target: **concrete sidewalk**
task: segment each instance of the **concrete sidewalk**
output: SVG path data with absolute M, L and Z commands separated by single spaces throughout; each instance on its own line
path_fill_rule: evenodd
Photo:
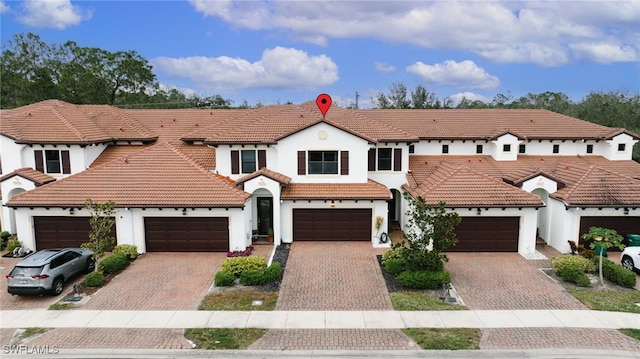
M 482 310 L 460 311 L 172 311 L 128 311 L 82 310 L 57 311 L 45 310 L 10 310 L 0 312 L 0 328 L 21 328 L 36 327 L 59 328 L 252 328 L 283 329 L 374 329 L 421 328 L 534 328 L 544 327 L 565 328 L 594 328 L 607 329 L 630 328 L 640 329 L 640 314 L 583 310 Z

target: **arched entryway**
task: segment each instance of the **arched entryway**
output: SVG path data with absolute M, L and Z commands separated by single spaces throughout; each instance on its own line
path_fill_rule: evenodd
M 9 232 L 14 234 L 17 233 L 17 229 L 14 209 L 10 207 L 7 207 L 8 213 L 9 222 L 8 224 L 4 224 L 2 225 L 7 226 L 5 230 L 9 231 Z M 21 193 L 25 192 L 25 190 L 21 188 L 14 188 L 9 192 L 7 202 L 8 202 L 15 196 Z
M 267 236 L 270 232 L 273 236 L 274 226 L 274 199 L 272 193 L 266 189 L 260 188 L 253 192 L 253 200 L 254 202 L 253 207 L 255 211 L 253 218 L 253 233 L 260 236 Z
M 532 191 L 532 193 L 540 197 L 543 202 L 546 206 L 538 208 L 537 217 L 537 236 L 542 239 L 547 243 L 549 239 L 548 212 L 547 205 L 549 201 L 549 194 L 546 190 L 541 188 L 538 188 Z
M 400 212 L 401 210 L 401 202 L 400 204 L 401 197 L 401 193 L 396 189 L 391 189 L 392 199 L 387 201 L 388 205 L 388 222 L 389 226 L 397 225 L 400 220 L 401 216 Z M 387 230 L 389 231 L 392 229 L 390 228 Z

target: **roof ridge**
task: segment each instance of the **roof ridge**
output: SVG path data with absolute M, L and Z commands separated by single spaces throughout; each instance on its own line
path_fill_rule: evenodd
M 78 138 L 84 141 L 88 141 L 88 139 L 72 124 L 53 106 L 48 106 L 48 107 L 56 116 L 60 120 L 64 123 L 66 127 L 67 127 L 78 136 Z
M 179 156 L 181 157 L 198 169 L 203 172 L 208 174 L 209 175 L 214 176 L 214 174 L 203 166 L 190 156 L 179 149 L 175 144 L 171 143 L 171 141 L 165 141 L 159 144 L 160 145 L 165 145 L 175 153 Z
M 427 192 L 435 188 L 443 183 L 461 170 L 463 166 L 461 165 L 455 166 L 457 165 L 444 161 L 438 167 L 431 175 L 432 176 L 443 168 L 441 166 L 444 164 L 448 166 L 454 167 L 454 171 L 450 172 L 448 175 L 444 176 L 441 180 L 437 181 L 429 186 L 426 190 Z
M 138 120 L 132 117 L 132 116 L 125 112 L 120 111 L 116 111 L 116 109 L 114 106 L 106 105 L 107 109 L 117 118 L 121 120 L 134 129 L 140 134 L 155 136 L 155 133 L 153 133 L 139 122 Z M 123 115 L 126 114 L 126 116 Z
M 590 173 L 594 172 L 593 171 L 597 166 L 593 165 L 589 165 L 587 169 L 583 175 L 573 184 L 569 190 L 567 190 L 565 198 L 569 198 L 578 188 L 584 181 Z
M 349 111 L 350 114 L 354 115 L 354 117 L 365 119 L 370 122 L 373 122 L 380 126 L 399 132 L 409 137 L 413 137 L 416 138 L 418 137 L 414 134 L 409 133 L 395 126 L 390 125 L 385 123 L 371 118 L 357 111 Z M 346 112 L 347 112 L 347 109 L 344 109 L 340 108 Z M 378 138 L 376 138 L 377 142 Z

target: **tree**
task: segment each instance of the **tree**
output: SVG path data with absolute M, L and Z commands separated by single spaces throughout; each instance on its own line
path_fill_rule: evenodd
M 90 249 L 94 252 L 92 258 L 96 261 L 103 256 L 105 252 L 112 249 L 115 244 L 115 239 L 111 234 L 112 227 L 114 223 L 115 207 L 115 203 L 112 201 L 108 201 L 104 203 L 98 203 L 88 198 L 85 203 L 85 208 L 90 211 L 91 215 L 89 220 L 91 228 L 89 235 L 89 241 L 81 245 L 82 248 Z
M 589 232 L 582 235 L 582 238 L 586 240 L 592 240 L 589 248 L 599 250 L 599 274 L 602 287 L 606 286 L 603 279 L 602 266 L 602 260 L 604 252 L 609 248 L 614 247 L 614 246 L 620 249 L 624 248 L 623 242 L 623 237 L 616 232 L 615 230 L 598 227 L 590 227 Z
M 430 206 L 423 197 L 419 196 L 416 199 L 407 192 L 402 195 L 409 204 L 409 210 L 407 211 L 408 223 L 405 235 L 408 241 L 408 248 L 406 251 L 405 256 L 415 269 L 422 269 L 419 267 L 429 267 L 433 268 L 433 261 L 436 260 L 441 263 L 436 266 L 441 266 L 442 263 L 448 261 L 448 257 L 441 252 L 453 246 L 457 243 L 455 229 L 461 220 L 456 212 L 447 211 L 444 202 L 439 202 L 437 207 Z
M 411 108 L 416 109 L 436 109 L 441 108 L 441 104 L 434 93 L 430 92 L 422 85 L 418 85 L 411 93 Z

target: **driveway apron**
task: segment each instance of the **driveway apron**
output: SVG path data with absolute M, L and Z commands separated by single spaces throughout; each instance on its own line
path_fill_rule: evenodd
M 581 310 L 588 309 L 571 295 L 559 284 L 555 282 L 537 267 L 542 261 L 530 261 L 515 253 L 448 253 L 449 261 L 445 266 L 446 270 L 450 272 L 455 289 L 469 308 L 475 310 L 515 310 L 538 309 L 573 309 Z
M 386 287 L 376 256 L 383 253 L 385 249 L 376 249 L 372 247 L 370 242 L 294 242 L 291 247 L 275 310 L 393 310 Z

